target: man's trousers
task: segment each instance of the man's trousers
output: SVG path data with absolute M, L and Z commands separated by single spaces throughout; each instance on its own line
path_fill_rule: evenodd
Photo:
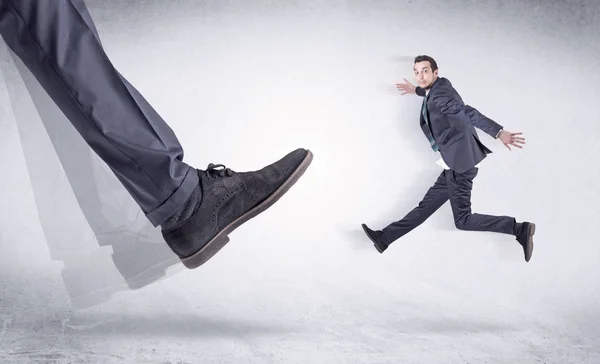
M 173 131 L 143 97 L 113 66 L 104 51 L 90 16 L 82 0 L 0 0 L 0 34 L 11 49 L 21 60 L 91 148 L 111 169 L 142 210 L 150 222 L 156 227 L 170 217 L 188 199 L 198 182 L 198 177 L 193 168 L 183 162 L 183 150 Z
M 463 173 L 457 173 L 451 170 L 444 170 L 439 176 L 436 182 L 429 189 L 419 204 L 402 219 L 392 223 L 382 230 L 382 240 L 387 246 L 420 225 L 444 204 L 450 201 L 456 227 L 461 230 L 484 231 L 512 234 L 516 221 L 514 217 L 508 216 L 497 216 L 474 213 L 471 210 L 471 195 L 474 179 L 478 172 L 478 168 L 474 167 Z

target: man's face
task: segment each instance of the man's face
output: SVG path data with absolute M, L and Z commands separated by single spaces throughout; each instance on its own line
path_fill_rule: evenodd
M 414 68 L 415 76 L 416 80 L 420 87 L 425 89 L 429 89 L 437 78 L 438 70 L 432 71 L 429 61 L 423 61 L 415 63 Z

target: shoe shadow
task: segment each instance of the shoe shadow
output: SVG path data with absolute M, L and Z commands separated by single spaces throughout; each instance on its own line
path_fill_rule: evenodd
M 290 326 L 281 326 L 277 324 L 266 324 L 255 321 L 206 317 L 186 313 L 170 315 L 161 314 L 135 315 L 118 315 L 98 313 L 94 314 L 79 315 L 75 318 L 64 320 L 62 325 L 63 335 L 74 336 L 98 336 L 105 335 L 113 337 L 121 335 L 129 336 L 133 334 L 144 336 L 187 337 L 209 337 L 213 338 L 226 337 L 240 337 L 277 336 L 299 330 Z
M 349 244 L 353 249 L 366 251 L 375 249 L 372 242 L 365 233 L 361 226 L 362 222 L 358 222 L 352 225 L 338 225 L 337 230 L 341 236 L 343 240 Z
M 386 331 L 389 330 L 399 334 L 413 335 L 417 333 L 439 335 L 447 335 L 451 336 L 460 333 L 489 333 L 498 334 L 508 332 L 512 332 L 517 329 L 514 325 L 498 323 L 499 324 L 475 320 L 463 319 L 439 318 L 440 319 L 430 318 L 411 318 L 413 319 L 395 320 L 386 325 Z

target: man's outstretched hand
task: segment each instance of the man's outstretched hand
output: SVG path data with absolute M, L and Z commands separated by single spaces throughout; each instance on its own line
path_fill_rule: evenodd
M 511 150 L 510 145 L 514 146 L 518 148 L 522 148 L 523 147 L 519 144 L 525 144 L 525 138 L 517 136 L 523 134 L 520 132 L 514 133 L 506 131 L 501 131 L 498 137 L 506 147 L 510 150 Z
M 417 88 L 409 82 L 409 81 L 404 78 L 405 83 L 397 83 L 396 86 L 397 89 L 402 92 L 402 95 L 410 94 L 414 94 L 416 93 L 415 89 Z

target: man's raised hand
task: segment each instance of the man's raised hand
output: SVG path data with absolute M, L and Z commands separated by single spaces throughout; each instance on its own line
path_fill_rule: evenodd
M 396 86 L 397 89 L 402 92 L 401 95 L 411 94 L 415 94 L 416 93 L 415 89 L 417 88 L 409 82 L 409 81 L 404 78 L 405 83 L 397 83 Z
M 506 147 L 510 150 L 511 150 L 510 145 L 514 146 L 518 148 L 522 148 L 523 147 L 519 144 L 525 144 L 525 138 L 517 136 L 522 134 L 522 132 L 518 132 L 514 133 L 506 131 L 501 131 L 499 136 L 498 137 Z

